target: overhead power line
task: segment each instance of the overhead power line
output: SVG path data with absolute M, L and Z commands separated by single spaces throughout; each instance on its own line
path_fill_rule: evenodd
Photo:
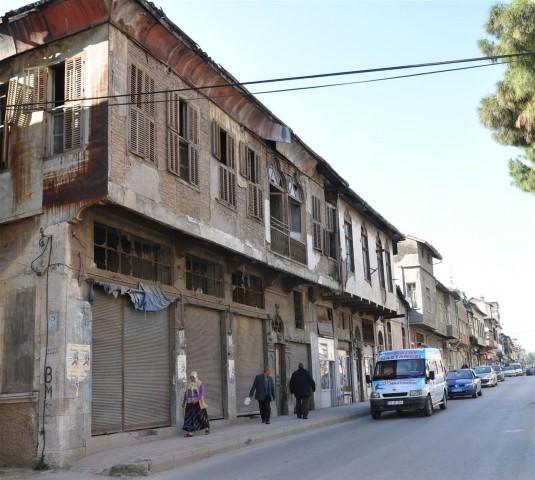
M 371 81 L 379 81 L 445 72 L 508 63 L 512 62 L 498 62 L 498 60 L 513 58 L 519 59 L 528 56 L 535 56 L 535 52 L 520 52 L 520 53 L 470 58 L 413 64 L 334 72 L 267 79 L 242 82 L 232 82 L 194 87 L 187 87 L 165 90 L 158 90 L 150 92 L 133 92 L 100 96 L 86 97 L 76 100 L 80 101 L 101 100 L 117 98 L 142 96 L 149 94 L 164 94 L 172 92 L 200 91 L 204 90 L 229 87 L 239 87 L 269 83 L 274 83 L 342 76 L 357 75 L 361 74 L 419 68 L 434 66 L 489 61 L 493 63 L 469 67 L 462 67 L 454 69 L 447 69 L 414 74 L 382 78 L 369 80 L 325 85 L 329 86 L 335 86 L 344 84 L 367 83 Z M 303 87 L 273 90 L 262 92 L 250 92 L 244 91 L 242 95 L 270 93 L 318 88 L 325 88 L 320 86 Z M 15 108 L 21 105 L 28 106 L 43 105 L 43 102 L 30 102 L 26 103 L 5 105 L 5 108 Z M 54 101 L 46 101 L 45 104 L 54 104 Z M 215 96 L 206 96 L 210 98 L 222 98 Z M 236 96 L 233 94 L 225 96 Z

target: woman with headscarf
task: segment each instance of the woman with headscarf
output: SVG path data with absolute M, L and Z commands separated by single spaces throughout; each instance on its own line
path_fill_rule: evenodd
M 205 434 L 209 434 L 209 424 L 207 412 L 207 406 L 204 400 L 204 386 L 198 378 L 197 372 L 194 371 L 190 373 L 189 380 L 186 391 L 185 391 L 182 405 L 185 409 L 183 430 L 185 430 L 185 437 L 189 437 L 193 436 L 193 432 L 203 429 L 205 430 Z

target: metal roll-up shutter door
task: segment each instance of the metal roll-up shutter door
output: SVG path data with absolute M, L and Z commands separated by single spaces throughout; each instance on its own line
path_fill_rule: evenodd
M 224 418 L 223 397 L 223 378 L 221 341 L 221 315 L 219 311 L 190 305 L 186 305 L 185 310 L 185 323 L 187 351 L 187 372 L 196 371 L 204 385 L 209 418 Z
M 310 372 L 309 349 L 309 344 L 294 343 L 290 343 L 291 363 L 291 371 L 292 373 L 298 369 L 299 363 L 303 363 L 305 369 Z
M 129 430 L 166 426 L 170 425 L 170 367 L 169 310 L 165 309 L 158 312 L 143 312 L 135 310 L 129 301 L 125 301 L 124 312 L 124 429 Z
M 263 328 L 262 320 L 258 319 L 234 315 L 233 320 L 233 327 L 235 366 L 237 414 L 245 414 L 259 411 L 257 402 L 251 402 L 249 406 L 244 406 L 244 399 L 249 395 L 250 389 L 256 375 L 263 372 L 264 364 L 264 351 Z
M 122 300 L 96 290 L 94 303 L 92 307 L 92 416 L 92 434 L 95 435 L 122 431 Z

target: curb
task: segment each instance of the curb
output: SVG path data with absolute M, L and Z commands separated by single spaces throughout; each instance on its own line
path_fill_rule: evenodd
M 220 445 L 204 449 L 198 448 L 166 453 L 146 459 L 141 459 L 108 467 L 98 473 L 113 476 L 146 476 L 152 473 L 158 473 L 197 462 L 216 455 L 226 453 L 248 447 L 258 445 L 265 442 L 294 435 L 308 431 L 319 429 L 364 417 L 370 414 L 368 409 L 358 409 L 360 410 L 344 416 L 314 420 L 308 423 L 304 422 L 297 424 L 287 425 L 271 432 L 262 431 L 246 439 L 235 439 L 226 441 Z

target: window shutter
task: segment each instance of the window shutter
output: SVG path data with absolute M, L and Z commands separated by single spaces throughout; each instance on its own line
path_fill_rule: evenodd
M 256 194 L 255 189 L 255 185 L 249 182 L 248 187 L 248 202 L 247 206 L 248 214 L 249 215 L 254 217 L 256 212 L 255 208 Z
M 76 149 L 81 147 L 82 127 L 82 108 L 79 101 L 83 96 L 83 58 L 79 55 L 65 60 L 65 97 L 66 105 L 64 108 L 64 150 Z M 76 105 L 71 103 L 77 101 Z
M 235 145 L 234 138 L 227 133 L 227 156 L 228 166 L 233 169 L 234 169 L 235 165 Z
M 156 162 L 155 147 L 155 121 L 149 118 L 145 118 L 145 125 L 146 129 L 145 134 L 146 138 L 145 139 L 146 143 L 145 144 L 145 159 L 149 160 L 150 162 L 154 163 Z
M 78 104 L 64 108 L 64 150 L 81 148 L 81 115 L 82 113 L 80 104 Z
M 199 144 L 200 117 L 200 113 L 199 109 L 193 106 L 189 102 L 187 111 L 188 117 L 188 140 L 195 145 Z
M 327 229 L 323 229 L 323 254 L 327 256 L 329 256 L 330 250 L 330 233 Z
M 5 120 L 6 124 L 14 124 L 18 123 L 20 116 L 21 110 L 20 106 L 22 102 L 23 98 L 23 87 L 18 81 L 18 77 L 14 77 L 9 80 L 8 86 L 8 90 L 6 102 L 7 107 L 6 110 Z
M 155 110 L 154 99 L 154 90 L 155 84 L 154 79 L 150 77 L 146 72 L 144 75 L 144 84 L 143 91 L 146 94 L 142 95 L 143 99 L 143 103 L 142 107 L 145 112 L 152 117 L 154 117 Z
M 264 205 L 263 190 L 257 186 L 256 188 L 257 192 L 258 213 L 258 218 L 263 221 L 264 215 Z
M 26 68 L 24 82 L 25 86 L 24 103 L 34 105 L 29 105 L 26 110 L 33 111 L 41 110 L 46 108 L 47 82 L 47 69 L 43 67 Z
M 221 160 L 221 155 L 220 132 L 220 128 L 218 124 L 214 121 L 212 121 L 211 132 L 212 142 L 212 152 L 213 156 L 219 160 Z
M 197 148 L 190 144 L 189 147 L 189 163 L 190 179 L 190 183 L 195 185 L 199 185 L 199 159 L 198 161 L 199 156 L 199 152 Z
M 228 172 L 229 174 L 229 179 L 230 199 L 230 203 L 234 206 L 236 206 L 235 189 L 235 181 L 236 177 L 234 173 L 232 172 Z
M 139 153 L 139 143 L 140 139 L 138 137 L 138 133 L 139 129 L 138 124 L 139 120 L 138 115 L 138 111 L 131 106 L 130 111 L 130 149 L 135 153 Z
M 168 127 L 169 127 L 178 132 L 179 130 L 179 121 L 180 123 L 179 114 L 179 98 L 177 92 L 167 92 L 167 115 Z
M 130 98 L 130 102 L 133 104 L 137 104 L 138 102 L 138 98 L 136 94 L 138 89 L 137 88 L 137 67 L 133 64 L 131 64 L 130 69 L 130 87 L 129 85 L 131 97 Z
M 249 179 L 250 175 L 248 157 L 248 150 L 246 144 L 243 142 L 239 142 L 239 165 L 240 175 L 245 178 Z
M 178 134 L 174 131 L 168 127 L 168 144 L 167 163 L 169 171 L 179 176 L 179 138 Z
M 314 248 L 321 251 L 322 249 L 322 240 L 321 236 L 322 232 L 320 223 L 314 222 L 313 225 L 313 244 Z

